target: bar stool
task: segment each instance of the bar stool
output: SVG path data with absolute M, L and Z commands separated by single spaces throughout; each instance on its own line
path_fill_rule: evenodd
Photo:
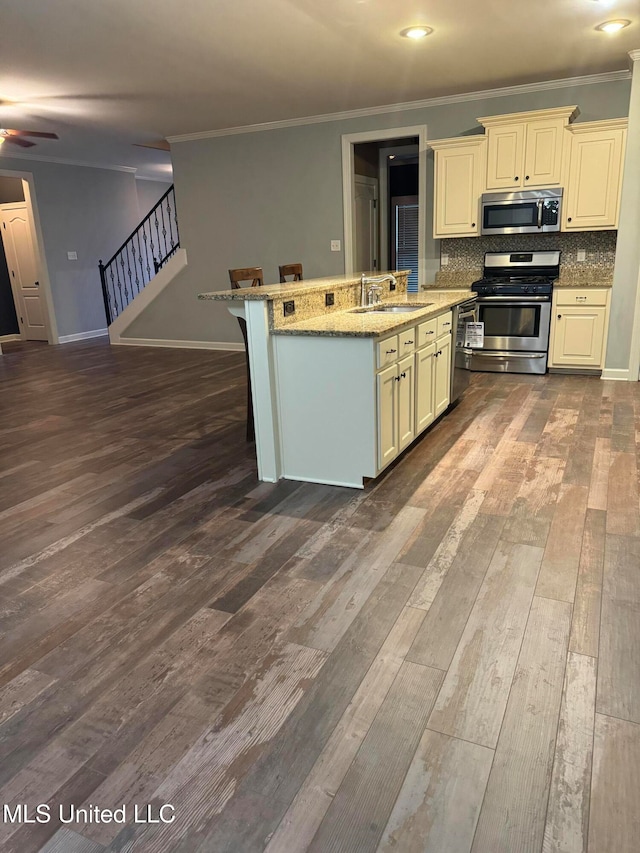
M 244 342 L 247 372 L 247 418 L 246 441 L 255 441 L 255 432 L 252 397 L 250 365 L 248 351 L 247 330 L 246 319 L 238 317 L 238 321 Z M 262 268 L 241 268 L 228 270 L 232 289 L 241 289 L 241 282 L 251 281 L 250 287 L 263 286 L 263 272 Z
M 286 276 L 291 275 L 293 276 L 292 281 L 298 281 L 303 280 L 303 268 L 301 263 L 293 263 L 279 266 L 280 283 L 286 283 Z

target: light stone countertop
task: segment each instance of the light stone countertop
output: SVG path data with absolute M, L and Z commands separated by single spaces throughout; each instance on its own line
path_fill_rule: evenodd
M 197 299 L 220 301 L 263 301 L 300 296 L 333 288 L 346 287 L 360 284 L 360 274 L 356 275 L 341 275 L 306 280 L 295 282 L 266 284 L 259 287 L 244 287 L 237 289 L 200 293 Z M 395 275 L 411 273 L 410 269 L 394 272 Z M 373 272 L 366 275 L 380 275 L 380 272 Z
M 357 308 L 318 316 L 291 324 L 283 328 L 273 329 L 273 335 L 294 335 L 340 337 L 375 337 L 395 332 L 432 318 L 474 297 L 474 293 L 467 289 L 434 289 L 417 293 L 407 294 L 397 299 L 391 298 L 384 300 L 382 304 L 395 305 L 405 304 L 425 306 L 415 311 L 400 314 L 363 311 Z
M 554 288 L 611 288 L 613 284 L 613 274 L 600 271 L 593 271 L 586 273 L 577 273 L 573 275 L 569 273 L 561 273 L 560 277 L 554 282 Z

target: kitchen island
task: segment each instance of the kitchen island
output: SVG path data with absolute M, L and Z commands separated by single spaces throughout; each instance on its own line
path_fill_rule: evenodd
M 366 478 L 374 478 L 450 406 L 453 308 L 473 297 L 468 289 L 423 290 L 420 294 L 407 294 L 407 271 L 395 273 L 397 283 L 384 282 L 381 305 L 362 308 L 360 276 L 331 278 L 200 294 L 202 300 L 224 300 L 233 315 L 246 319 L 259 480 L 274 482 L 281 478 L 361 488 Z

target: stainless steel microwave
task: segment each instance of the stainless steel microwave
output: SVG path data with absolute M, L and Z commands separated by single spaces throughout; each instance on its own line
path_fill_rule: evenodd
M 481 200 L 481 235 L 536 233 L 556 232 L 560 230 L 562 200 L 563 192 L 562 188 L 546 189 L 483 194 Z

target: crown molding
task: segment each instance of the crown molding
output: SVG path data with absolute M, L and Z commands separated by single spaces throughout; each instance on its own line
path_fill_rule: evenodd
M 570 106 L 514 113 L 502 115 L 482 117 L 475 119 L 478 123 L 485 127 L 491 127 L 525 121 L 564 119 L 566 125 L 571 122 L 580 114 L 579 106 L 575 105 Z
M 427 140 L 427 147 L 435 150 L 448 149 L 446 148 L 474 147 L 487 141 L 486 134 L 479 133 L 461 137 L 456 137 L 437 140 Z
M 581 122 L 572 124 L 567 126 L 566 130 L 573 134 L 588 133 L 594 131 L 624 130 L 628 128 L 628 118 L 623 118 L 599 120 L 587 122 Z
M 451 104 L 497 97 L 505 97 L 519 94 L 626 80 L 631 79 L 631 72 L 627 70 L 615 71 L 569 78 L 497 88 L 415 101 L 297 118 L 176 135 L 166 137 L 171 144 L 300 126 L 421 109 Z
M 63 165 L 75 166 L 116 171 L 135 174 L 137 170 L 135 167 L 99 164 L 62 158 L 51 157 L 42 155 L 32 155 L 19 152 L 16 153 L 12 152 L 10 154 L 0 153 L 0 164 L 5 159 L 15 159 L 29 161 L 35 161 L 53 163 Z
M 640 61 L 640 49 L 636 49 L 629 52 L 628 54 L 630 62 L 629 63 L 632 68 L 635 62 Z

